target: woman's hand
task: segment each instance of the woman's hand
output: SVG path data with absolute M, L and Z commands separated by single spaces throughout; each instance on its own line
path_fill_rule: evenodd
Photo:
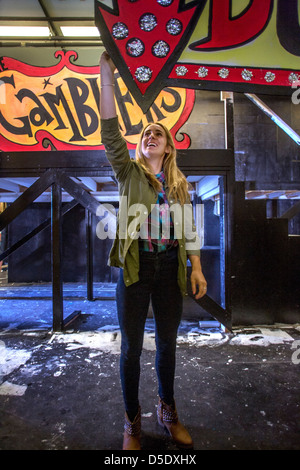
M 199 256 L 194 255 L 190 255 L 189 258 L 191 262 L 192 268 L 191 279 L 190 277 L 193 295 L 194 295 L 196 300 L 202 297 L 206 294 L 207 288 L 207 283 L 202 271 L 200 260 Z
M 191 283 L 193 295 L 194 295 L 196 300 L 202 297 L 206 294 L 207 290 L 207 283 L 205 278 L 202 272 L 202 270 L 192 270 L 191 277 Z M 197 290 L 197 286 L 198 288 L 198 293 Z
M 109 84 L 113 84 L 114 78 L 114 72 L 116 68 L 111 58 L 108 53 L 105 51 L 101 54 L 100 60 L 101 85 Z M 107 79 L 107 82 L 104 81 L 104 79 Z

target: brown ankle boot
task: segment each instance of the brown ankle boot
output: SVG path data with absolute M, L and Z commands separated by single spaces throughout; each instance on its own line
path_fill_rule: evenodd
M 141 450 L 140 438 L 141 428 L 141 410 L 140 408 L 133 422 L 129 420 L 127 413 L 125 413 L 124 435 L 123 442 L 123 450 Z
M 160 398 L 157 410 L 158 423 L 166 429 L 178 447 L 183 448 L 193 448 L 193 443 L 192 439 L 190 435 L 184 426 L 179 422 L 175 404 L 174 406 L 165 404 Z

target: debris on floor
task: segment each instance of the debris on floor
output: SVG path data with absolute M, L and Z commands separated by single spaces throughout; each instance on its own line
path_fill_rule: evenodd
M 8 299 L 0 313 L 0 450 L 119 450 L 122 446 L 124 411 L 119 376 L 120 335 L 114 304 L 111 300 L 87 303 L 80 322 L 64 333 L 53 333 L 47 300 L 24 300 L 20 307 L 15 299 Z M 299 396 L 300 374 L 300 326 L 280 324 L 233 328 L 233 332 L 228 332 L 212 323 L 206 326 L 200 321 L 183 319 L 178 332 L 175 396 L 179 416 L 193 436 L 195 452 L 202 450 L 221 450 L 300 449 L 300 411 Z M 140 398 L 142 410 L 142 449 L 162 453 L 176 450 L 176 446 L 156 423 L 157 383 L 155 368 L 155 328 L 153 319 L 147 318 L 141 364 Z M 75 309 L 77 300 L 71 299 L 68 308 Z

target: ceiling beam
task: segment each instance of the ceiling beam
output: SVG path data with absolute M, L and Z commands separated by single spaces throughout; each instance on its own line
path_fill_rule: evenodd
M 47 21 L 52 36 L 62 36 L 59 26 L 58 29 L 52 20 L 49 16 L 47 9 L 44 3 L 44 0 L 38 0 L 38 2 L 42 9 L 45 15 L 48 19 Z
M 29 187 L 38 179 L 34 177 L 25 177 L 23 178 L 7 178 L 6 180 L 10 182 L 14 183 L 17 185 L 18 185 L 26 187 Z
M 1 38 L 0 43 L 1 47 L 24 47 L 28 46 L 41 47 L 61 47 L 59 46 L 68 47 L 75 47 L 73 46 L 82 47 L 102 47 L 104 42 L 99 38 L 95 39 L 89 38 L 67 38 L 60 36 L 62 37 L 42 38 L 10 38 L 12 37 Z
M 79 179 L 86 187 L 92 191 L 97 191 L 97 183 L 93 178 L 89 177 L 79 177 Z
M 0 181 L 0 188 L 5 190 L 15 192 L 19 192 L 20 190 L 20 186 L 14 182 L 4 179 L 1 178 Z
M 118 191 L 97 191 L 99 192 L 93 192 L 89 193 L 97 201 L 101 203 L 111 203 L 119 201 L 119 195 Z M 16 192 L 4 193 L 0 191 L 0 202 L 12 203 L 19 197 L 24 193 Z M 51 192 L 43 192 L 39 197 L 35 199 L 34 203 L 39 202 L 51 203 Z M 62 193 L 62 202 L 70 202 L 73 198 L 71 195 L 64 191 Z
M 5 17 L 5 16 L 0 18 L 0 24 L 4 23 L 14 23 L 18 22 L 23 23 L 27 21 L 32 23 L 37 22 L 45 22 L 49 21 L 63 23 L 69 22 L 80 23 L 80 24 L 84 21 L 93 22 L 91 23 L 95 24 L 95 20 L 94 17 L 54 17 L 47 15 L 43 17 Z

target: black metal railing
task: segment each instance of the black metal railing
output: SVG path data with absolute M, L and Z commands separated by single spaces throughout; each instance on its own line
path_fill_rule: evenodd
M 29 240 L 51 224 L 51 258 L 52 280 L 53 331 L 63 331 L 81 312 L 75 312 L 65 319 L 63 313 L 62 239 L 62 220 L 64 215 L 78 203 L 86 209 L 86 242 L 87 264 L 87 296 L 88 300 L 93 300 L 93 258 L 92 215 L 96 215 L 100 203 L 82 187 L 72 180 L 71 176 L 98 176 L 108 175 L 114 177 L 111 168 L 103 151 L 61 152 L 49 151 L 29 153 L 24 152 L 9 154 L 2 153 L 0 159 L 1 177 L 14 177 L 38 176 L 37 180 L 0 214 L 0 231 L 6 227 L 22 212 L 42 194 L 51 187 L 51 217 L 46 220 L 8 248 L 0 256 L 0 261 L 8 257 Z M 233 163 L 233 153 L 229 150 L 202 150 L 198 151 L 183 151 L 179 159 L 179 165 L 183 171 L 189 174 L 199 170 L 199 162 L 201 162 L 201 171 L 205 174 L 227 174 L 231 171 Z M 231 314 L 206 294 L 202 299 L 195 301 L 200 305 L 228 329 L 231 330 Z M 62 188 L 74 199 L 69 203 L 62 207 Z

